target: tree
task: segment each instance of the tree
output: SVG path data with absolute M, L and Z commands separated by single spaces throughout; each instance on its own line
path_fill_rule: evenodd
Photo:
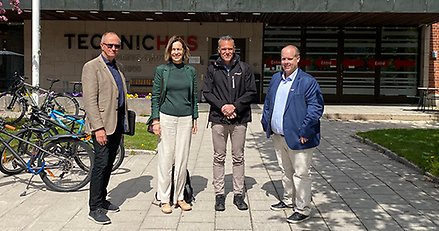
M 9 3 L 11 7 L 12 11 L 16 11 L 19 14 L 23 13 L 22 12 L 21 8 L 19 7 L 20 3 L 20 0 L 9 0 Z M 0 22 L 3 21 L 8 21 L 8 18 L 4 15 L 6 12 L 6 11 L 3 6 L 3 2 L 4 1 L 0 0 Z

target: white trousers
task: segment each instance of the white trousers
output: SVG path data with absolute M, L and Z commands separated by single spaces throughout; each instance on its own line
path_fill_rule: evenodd
M 283 172 L 282 180 L 282 184 L 284 188 L 283 202 L 289 205 L 293 205 L 295 211 L 305 215 L 309 215 L 311 210 L 310 203 L 311 205 L 311 176 L 310 172 L 312 159 L 315 148 L 313 148 L 302 150 L 293 150 L 289 148 L 283 136 L 274 134 L 272 137 L 277 158 Z
M 170 203 L 172 168 L 173 164 L 175 166 L 174 175 L 174 191 L 172 203 L 176 204 L 177 200 L 184 200 L 183 191 L 184 193 L 184 186 L 186 182 L 187 168 L 192 132 L 192 116 L 179 117 L 167 115 L 160 112 L 160 120 L 161 136 L 158 145 L 158 182 L 157 195 L 161 203 Z

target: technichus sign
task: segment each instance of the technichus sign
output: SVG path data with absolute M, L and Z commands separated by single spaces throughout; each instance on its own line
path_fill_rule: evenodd
M 136 50 L 160 50 L 165 48 L 170 36 L 166 36 L 164 37 L 159 35 L 155 36 L 151 35 L 121 35 L 121 49 Z M 65 36 L 68 49 L 100 49 L 101 34 L 78 34 L 68 33 L 63 35 Z M 198 47 L 197 36 L 192 35 L 184 37 L 191 51 L 196 51 Z

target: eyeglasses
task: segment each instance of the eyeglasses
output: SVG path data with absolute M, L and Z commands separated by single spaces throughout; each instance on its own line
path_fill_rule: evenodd
M 107 46 L 108 49 L 112 49 L 114 47 L 116 49 L 120 49 L 121 45 L 119 44 L 113 44 L 101 43 L 104 44 L 106 46 Z

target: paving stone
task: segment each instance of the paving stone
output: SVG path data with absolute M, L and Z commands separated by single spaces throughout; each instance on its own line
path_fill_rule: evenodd
M 226 229 L 227 230 L 251 230 L 250 218 L 244 219 L 243 217 L 239 217 L 233 216 L 234 217 L 226 216 L 217 216 L 216 219 L 215 225 L 215 229 L 222 230 Z
M 177 231 L 208 231 L 215 230 L 215 224 L 213 223 L 192 223 L 180 222 L 178 226 Z
M 367 229 L 367 230 L 371 231 L 375 231 L 381 230 L 386 231 L 390 230 L 395 231 L 402 231 L 404 230 L 397 222 L 390 218 L 386 219 L 371 219 L 365 220 L 361 219 L 361 221 Z

